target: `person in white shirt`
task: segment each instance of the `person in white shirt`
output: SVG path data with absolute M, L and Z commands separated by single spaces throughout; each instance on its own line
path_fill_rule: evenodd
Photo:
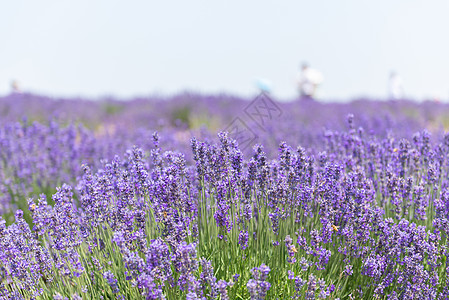
M 10 85 L 11 89 L 11 93 L 14 94 L 20 94 L 21 92 L 21 88 L 20 90 L 19 84 L 16 80 L 12 80 Z
M 403 94 L 404 92 L 403 87 L 403 83 L 402 78 L 394 71 L 390 73 L 390 75 L 388 85 L 388 93 L 389 99 L 395 99 L 393 100 L 401 99 L 403 98 Z
M 307 63 L 302 63 L 301 70 L 298 74 L 298 78 L 297 79 L 299 91 L 301 98 L 314 98 L 315 96 L 317 87 L 323 82 L 323 78 L 322 74 L 318 71 L 309 67 Z

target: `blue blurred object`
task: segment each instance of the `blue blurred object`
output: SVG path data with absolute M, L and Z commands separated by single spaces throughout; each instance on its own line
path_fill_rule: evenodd
M 260 78 L 256 80 L 256 86 L 260 91 L 270 93 L 272 89 L 272 84 L 269 80 L 265 79 L 262 79 Z

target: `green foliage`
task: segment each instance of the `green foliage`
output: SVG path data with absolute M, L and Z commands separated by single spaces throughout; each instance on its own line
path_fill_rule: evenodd
M 191 108 L 188 106 L 182 106 L 174 109 L 171 114 L 171 119 L 172 125 L 177 126 L 179 121 L 186 125 L 190 127 L 191 113 Z

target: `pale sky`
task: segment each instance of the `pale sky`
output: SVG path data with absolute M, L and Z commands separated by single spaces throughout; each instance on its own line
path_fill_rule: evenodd
M 341 101 L 363 96 L 384 98 L 387 94 L 387 82 L 390 71 L 394 70 L 402 76 L 406 95 L 415 99 L 438 96 L 444 100 L 449 99 L 449 1 L 382 0 L 378 1 L 348 0 L 310 1 L 252 1 L 247 0 L 207 1 L 192 0 L 176 1 L 144 1 L 50 0 L 28 1 L 4 1 L 0 6 L 0 96 L 9 93 L 11 80 L 17 79 L 22 90 L 54 96 L 81 96 L 93 98 L 108 95 L 124 98 L 149 95 L 156 93 L 169 95 L 185 90 L 207 93 L 225 92 L 242 96 L 253 95 L 256 91 L 254 82 L 258 77 L 272 81 L 274 97 L 287 100 L 296 96 L 295 80 L 299 65 L 304 61 L 323 73 L 325 79 L 318 95 L 324 99 Z

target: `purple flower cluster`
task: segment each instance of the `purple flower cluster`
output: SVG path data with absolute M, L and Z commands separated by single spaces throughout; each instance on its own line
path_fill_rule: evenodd
M 268 275 L 271 269 L 263 263 L 260 267 L 252 268 L 251 273 L 253 278 L 249 280 L 247 284 L 247 288 L 250 294 L 251 300 L 260 300 L 265 299 L 267 293 L 271 286 L 271 285 L 267 280 Z

